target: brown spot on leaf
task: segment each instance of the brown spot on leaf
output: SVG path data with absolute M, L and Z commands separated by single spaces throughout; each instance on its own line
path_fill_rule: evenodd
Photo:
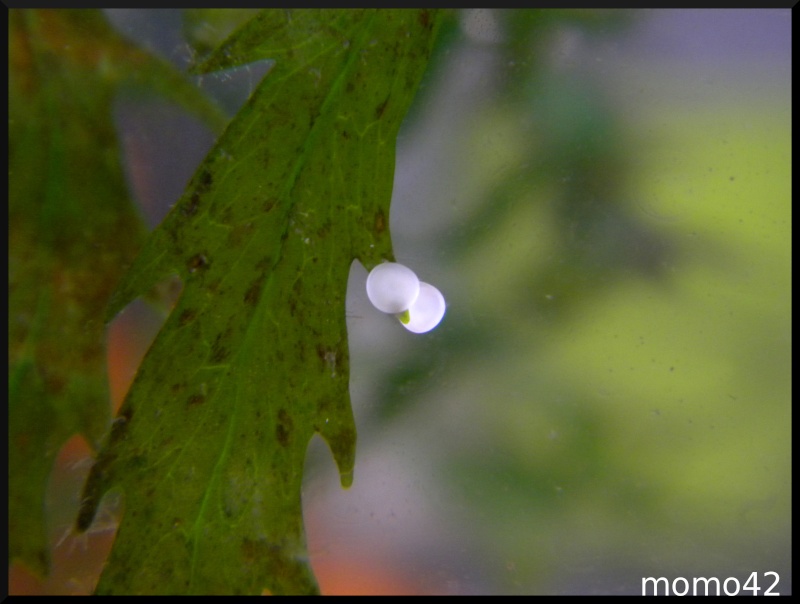
M 181 327 L 185 326 L 191 322 L 196 318 L 197 312 L 192 309 L 184 309 L 181 313 L 179 317 L 179 323 Z
M 291 417 L 286 410 L 282 408 L 279 410 L 278 417 L 278 422 L 276 426 L 276 437 L 279 443 L 282 447 L 286 447 L 290 444 L 293 427 L 293 422 Z
M 218 364 L 222 363 L 231 355 L 228 349 L 220 345 L 216 345 L 212 348 L 211 361 Z
M 430 11 L 426 9 L 421 10 L 418 16 L 418 20 L 421 26 L 426 29 L 430 29 L 431 25 L 431 18 Z
M 381 104 L 376 107 L 375 112 L 375 118 L 378 119 L 382 118 L 383 115 L 387 107 L 389 101 L 389 97 L 387 97 Z
M 250 565 L 254 564 L 265 565 L 265 558 L 274 558 L 277 554 L 277 548 L 269 545 L 266 540 L 256 540 L 248 538 L 244 538 L 241 543 L 240 550 L 243 563 Z
M 190 273 L 193 273 L 197 271 L 206 269 L 210 265 L 209 261 L 205 255 L 199 252 L 187 260 L 187 267 Z
M 230 351 L 224 345 L 225 341 L 231 336 L 231 329 L 229 326 L 225 331 L 217 335 L 213 344 L 210 360 L 214 363 L 222 363 L 229 357 Z
M 248 289 L 244 296 L 244 302 L 250 306 L 255 306 L 258 302 L 260 298 L 263 287 L 264 279 L 264 274 L 254 281 Z
M 198 188 L 204 191 L 210 188 L 213 183 L 213 177 L 209 170 L 205 169 L 201 173 L 199 177 L 199 183 Z
M 202 195 L 209 190 L 213 182 L 213 178 L 211 174 L 208 170 L 203 170 L 197 179 L 195 189 L 192 195 L 187 202 L 183 204 L 180 210 L 183 215 L 188 218 L 193 216 L 197 213 L 200 203 Z
M 382 209 L 378 209 L 374 217 L 374 230 L 377 235 L 381 235 L 386 229 L 386 222 L 385 215 Z
M 320 226 L 317 230 L 316 235 L 321 239 L 327 237 L 330 232 L 331 226 L 331 222 L 332 221 L 328 220 Z
M 180 210 L 182 215 L 188 218 L 194 216 L 197 212 L 200 202 L 200 196 L 198 192 L 194 192 L 188 202 L 183 204 Z
M 187 406 L 192 407 L 201 404 L 205 402 L 205 396 L 201 394 L 196 393 L 189 397 L 187 401 Z

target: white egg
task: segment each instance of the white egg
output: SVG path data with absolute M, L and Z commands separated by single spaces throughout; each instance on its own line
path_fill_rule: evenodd
M 387 262 L 377 266 L 369 273 L 366 283 L 367 295 L 374 306 L 383 312 L 395 314 L 405 312 L 416 300 L 420 291 L 420 283 L 415 273 L 403 264 Z
M 427 283 L 419 282 L 419 295 L 408 309 L 407 318 L 403 317 L 400 322 L 408 330 L 415 333 L 424 333 L 429 331 L 437 326 L 445 314 L 446 306 L 444 298 L 440 291 L 435 287 Z

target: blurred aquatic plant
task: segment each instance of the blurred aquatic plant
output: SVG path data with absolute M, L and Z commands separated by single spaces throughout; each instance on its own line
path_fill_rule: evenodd
M 591 590 L 635 592 L 644 574 L 731 574 L 745 568 L 778 569 L 791 580 L 785 560 L 789 524 L 789 339 L 790 177 L 787 97 L 764 89 L 761 103 L 732 96 L 701 106 L 666 100 L 629 106 L 612 93 L 624 76 L 607 66 L 602 75 L 593 72 L 593 60 L 570 49 L 621 33 L 635 18 L 634 13 L 574 13 L 554 11 L 487 11 L 491 36 L 472 43 L 492 50 L 494 85 L 480 90 L 480 106 L 465 124 L 458 171 L 465 181 L 455 217 L 431 235 L 430 251 L 452 276 L 447 319 L 422 349 L 414 347 L 379 379 L 376 420 L 413 418 L 436 434 L 453 421 L 465 432 L 456 442 L 438 437 L 430 446 L 454 502 L 472 501 L 472 509 L 455 514 L 470 527 L 476 555 L 501 591 L 573 591 L 586 580 Z M 635 83 L 645 90 L 660 72 Z M 684 85 L 677 79 L 658 83 L 665 89 Z

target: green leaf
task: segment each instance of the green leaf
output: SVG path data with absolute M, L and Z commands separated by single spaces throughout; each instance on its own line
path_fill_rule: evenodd
M 193 8 L 183 10 L 183 35 L 194 52 L 203 57 L 209 54 L 239 26 L 248 21 L 258 13 L 260 9 L 246 8 Z
M 206 72 L 270 58 L 276 63 L 200 167 L 182 198 L 147 242 L 113 299 L 110 316 L 165 277 L 178 274 L 185 283 L 182 294 L 143 362 L 111 434 L 87 481 L 78 527 L 89 527 L 103 492 L 120 487 L 125 495 L 125 512 L 110 559 L 97 589 L 98 593 L 262 593 L 315 593 L 317 586 L 307 560 L 301 503 L 302 469 L 309 439 L 318 432 L 329 444 L 346 488 L 353 480 L 355 429 L 348 393 L 349 367 L 344 300 L 350 265 L 357 258 L 368 268 L 392 256 L 388 225 L 397 132 L 425 70 L 439 18 L 427 10 L 307 10 L 294 12 L 267 10 L 239 29 L 196 70 Z
M 109 297 L 144 240 L 145 228 L 127 190 L 112 113 L 114 95 L 120 86 L 133 90 L 144 87 L 160 90 L 222 129 L 224 117 L 171 67 L 150 57 L 119 37 L 97 10 L 9 10 L 9 556 L 43 575 L 49 570 L 49 552 L 44 514 L 44 493 L 55 456 L 72 434 L 81 433 L 93 447 L 99 446 L 110 420 L 110 405 L 106 375 L 105 330 L 103 318 Z

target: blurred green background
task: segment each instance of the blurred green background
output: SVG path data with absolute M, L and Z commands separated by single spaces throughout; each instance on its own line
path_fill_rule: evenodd
M 635 11 L 471 10 L 450 15 L 426 81 L 400 135 L 391 222 L 396 258 L 443 292 L 449 308 L 442 324 L 429 334 L 413 335 L 369 304 L 364 289 L 366 271 L 356 263 L 351 271 L 348 302 L 352 395 L 359 435 L 354 486 L 343 492 L 330 453 L 318 438 L 310 444 L 304 501 L 311 559 L 324 593 L 641 593 L 642 577 L 736 577 L 742 585 L 756 571 L 763 591 L 772 581 L 764 572 L 780 573 L 774 591 L 791 594 L 791 201 L 791 12 L 787 10 L 639 10 Z M 175 202 L 212 139 L 207 130 L 169 105 L 121 99 L 117 116 L 131 186 L 153 226 Z M 185 69 L 213 27 L 238 16 L 198 12 L 129 10 L 105 12 L 122 33 Z M 197 80 L 232 113 L 265 70 L 255 66 Z M 81 554 L 63 535 L 74 510 L 80 478 L 54 477 L 51 495 L 53 546 Z M 142 338 L 141 353 L 159 326 L 143 305 L 127 312 L 111 327 Z M 91 580 L 77 575 L 75 585 L 91 585 Z

